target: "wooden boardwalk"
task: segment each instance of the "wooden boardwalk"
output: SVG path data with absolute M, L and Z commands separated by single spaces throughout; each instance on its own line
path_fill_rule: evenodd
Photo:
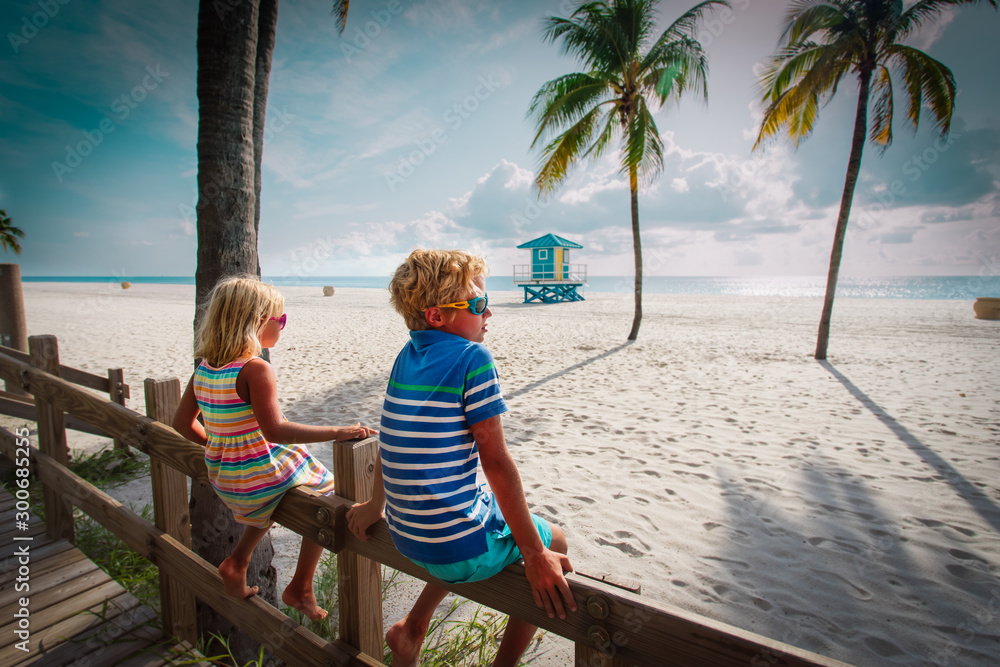
M 48 538 L 45 524 L 32 514 L 25 528 L 18 525 L 14 498 L 0 486 L 0 665 L 7 667 L 35 664 L 50 667 L 65 665 L 87 666 L 156 667 L 180 663 L 210 665 L 206 662 L 187 662 L 197 655 L 190 646 L 177 644 L 164 635 L 154 611 L 144 606 L 68 541 Z M 26 645 L 18 632 L 25 624 L 29 633 Z M 27 617 L 23 617 L 22 598 L 28 598 Z

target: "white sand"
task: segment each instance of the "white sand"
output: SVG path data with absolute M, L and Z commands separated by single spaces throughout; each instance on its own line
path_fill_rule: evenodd
M 514 291 L 491 294 L 493 314 L 487 341 L 496 359 L 509 409 L 504 426 L 533 510 L 565 528 L 576 568 L 638 580 L 645 596 L 858 665 L 911 664 L 1000 665 L 1000 372 L 1000 322 L 975 320 L 969 301 L 841 300 L 835 306 L 829 365 L 812 359 L 820 301 L 802 298 L 645 296 L 645 316 L 638 343 L 623 345 L 631 319 L 630 294 L 588 294 L 586 303 L 525 306 Z M 382 290 L 340 289 L 330 298 L 311 288 L 284 288 L 289 323 L 273 357 L 287 418 L 310 423 L 376 423 L 391 361 L 408 336 Z M 121 365 L 132 388 L 130 407 L 143 412 L 142 378 L 189 377 L 193 286 L 24 284 L 29 334 L 57 334 L 63 363 L 100 373 Z M 290 577 L 298 539 L 276 529 L 280 586 Z M 548 640 L 537 665 L 570 664 L 573 649 L 561 640 Z M 148 499 L 148 481 L 142 479 L 113 492 L 126 500 Z M 413 602 L 411 585 L 385 613 L 391 623 Z M 96 447 L 100 440 L 73 433 L 71 447 Z M 330 445 L 316 445 L 311 450 L 330 466 Z

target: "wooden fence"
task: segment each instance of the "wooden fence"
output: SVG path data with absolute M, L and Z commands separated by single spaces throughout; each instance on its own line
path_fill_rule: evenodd
M 29 355 L 0 350 L 0 377 L 34 396 L 34 416 L 25 416 L 24 402 L 13 406 L 17 416 L 37 420 L 39 449 L 32 448 L 32 461 L 45 489 L 44 499 L 49 535 L 73 538 L 72 507 L 77 506 L 159 567 L 164 628 L 182 640 L 196 642 L 195 595 L 288 663 L 298 665 L 380 665 L 383 644 L 380 563 L 444 587 L 464 597 L 534 624 L 575 643 L 577 666 L 622 667 L 626 665 L 796 666 L 845 664 L 686 611 L 652 602 L 602 581 L 573 573 L 566 575 L 580 611 L 553 620 L 535 605 L 522 566 L 514 565 L 486 581 L 456 585 L 442 583 L 398 553 L 383 521 L 375 525 L 371 539 L 365 543 L 352 536 L 344 516 L 355 500 L 370 495 L 378 444 L 376 439 L 334 444 L 334 462 L 337 496 L 322 496 L 301 487 L 287 493 L 273 515 L 275 521 L 338 554 L 340 615 L 339 639 L 329 644 L 260 599 L 239 600 L 225 595 L 217 570 L 190 550 L 191 536 L 187 502 L 187 477 L 208 484 L 203 448 L 183 438 L 167 425 L 181 393 L 178 379 L 144 381 L 147 417 L 130 410 L 117 400 L 108 400 L 73 385 L 73 381 L 101 391 L 127 390 L 119 375 L 98 386 L 93 376 L 59 365 L 55 337 L 32 336 Z M 121 446 L 134 447 L 150 455 L 155 524 L 149 523 L 67 469 L 66 427 L 112 436 Z M 0 453 L 13 459 L 15 435 L 0 427 Z M 0 403 L 0 413 L 10 414 L 11 403 Z

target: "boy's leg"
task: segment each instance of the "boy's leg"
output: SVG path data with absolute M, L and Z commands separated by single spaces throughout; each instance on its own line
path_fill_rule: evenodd
M 232 554 L 221 562 L 218 571 L 223 580 L 225 592 L 232 597 L 247 598 L 257 593 L 258 587 L 249 588 L 246 583 L 246 574 L 252 554 L 257 544 L 266 533 L 269 528 L 257 528 L 250 526 L 244 526 L 244 530 Z
M 492 667 L 516 666 L 537 630 L 537 626 L 516 618 L 509 617 L 499 649 Z M 557 526 L 551 526 L 552 534 L 552 542 L 548 549 L 565 555 L 568 550 L 568 545 L 563 531 Z
M 282 601 L 289 606 L 300 611 L 313 621 L 321 620 L 327 616 L 327 611 L 318 606 L 313 589 L 313 581 L 318 562 L 324 550 L 322 546 L 310 539 L 303 537 L 296 569 L 292 579 L 282 594 Z
M 409 614 L 390 628 L 386 635 L 386 641 L 392 653 L 392 667 L 417 667 L 421 648 L 435 610 L 449 591 L 427 582 Z

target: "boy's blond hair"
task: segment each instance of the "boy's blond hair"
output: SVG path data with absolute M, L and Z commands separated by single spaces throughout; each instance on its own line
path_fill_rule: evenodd
M 461 250 L 433 250 L 417 249 L 412 252 L 396 270 L 389 284 L 390 300 L 396 311 L 402 315 L 409 330 L 424 330 L 431 329 L 424 316 L 424 311 L 432 306 L 464 300 L 466 294 L 475 289 L 474 278 L 488 275 L 488 267 L 484 258 Z M 448 309 L 443 312 L 446 319 L 454 318 L 455 313 Z
M 195 337 L 195 357 L 202 359 L 217 369 L 240 358 L 260 355 L 262 348 L 257 333 L 261 325 L 261 318 L 278 317 L 284 310 L 284 298 L 277 289 L 251 276 L 235 276 L 221 280 L 210 292 L 204 312 Z

